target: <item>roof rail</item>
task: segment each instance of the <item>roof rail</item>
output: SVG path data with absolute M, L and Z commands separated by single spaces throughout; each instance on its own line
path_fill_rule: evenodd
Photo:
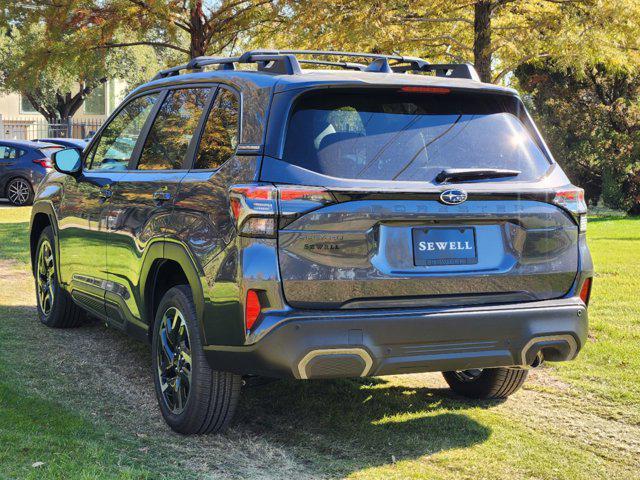
M 322 56 L 354 57 L 361 58 L 370 58 L 374 60 L 367 66 L 359 64 L 347 63 L 350 67 L 342 67 L 356 69 L 352 66 L 359 65 L 365 68 L 356 68 L 364 71 L 390 73 L 392 72 L 401 73 L 405 73 L 409 71 L 434 72 L 436 76 L 471 79 L 471 80 L 480 81 L 479 76 L 473 66 L 467 63 L 455 64 L 432 64 L 421 58 L 417 57 L 357 52 L 325 51 L 320 50 L 280 50 L 277 52 L 284 54 Z M 299 59 L 299 63 L 313 63 L 340 66 L 344 62 L 325 62 Z M 396 63 L 390 65 L 388 61 L 395 61 Z
M 178 75 L 182 70 L 202 70 L 203 67 L 210 65 L 219 65 L 218 69 L 234 70 L 234 63 L 258 63 L 258 71 L 292 75 L 301 73 L 301 69 L 298 61 L 294 55 L 284 54 L 268 51 L 257 50 L 246 52 L 238 57 L 214 57 L 202 56 L 191 59 L 187 64 L 181 65 L 160 71 L 152 80 Z
M 160 71 L 153 80 L 178 75 L 183 70 L 200 70 L 207 65 L 218 65 L 218 69 L 227 70 L 235 70 L 234 63 L 256 63 L 259 71 L 280 74 L 293 75 L 302 73 L 301 63 L 306 64 L 332 66 L 346 69 L 380 73 L 432 72 L 439 76 L 463 78 L 479 81 L 479 77 L 473 66 L 469 64 L 431 64 L 422 58 L 359 52 L 349 52 L 314 50 L 253 50 L 236 57 L 210 57 L 204 56 L 194 58 L 185 64 Z M 346 62 L 297 58 L 296 54 L 319 57 L 347 57 L 367 59 L 373 59 L 368 65 L 363 63 Z
M 323 56 L 328 56 L 351 57 L 377 59 L 385 58 L 388 60 L 393 60 L 405 63 L 415 62 L 422 63 L 429 63 L 425 60 L 417 57 L 410 57 L 404 56 L 373 53 L 357 52 L 334 51 L 316 50 L 279 50 L 278 52 L 282 54 L 304 55 Z
M 462 78 L 476 81 L 480 81 L 480 78 L 473 65 L 466 63 L 460 64 L 429 64 L 421 66 L 419 69 L 414 69 L 409 66 L 402 65 L 398 66 L 392 66 L 393 71 L 399 73 L 404 73 L 411 71 L 433 72 L 439 77 Z
M 334 66 L 350 70 L 366 71 L 367 65 L 358 63 L 350 62 L 338 62 L 318 60 L 302 59 L 298 59 L 298 62 L 302 64 L 322 65 L 327 66 Z

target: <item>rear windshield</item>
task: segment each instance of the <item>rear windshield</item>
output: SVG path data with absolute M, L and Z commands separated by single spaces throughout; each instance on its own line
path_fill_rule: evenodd
M 549 169 L 551 163 L 534 139 L 536 134 L 529 122 L 519 99 L 504 95 L 457 93 L 435 94 L 380 90 L 365 91 L 311 93 L 305 96 L 295 105 L 290 120 L 285 142 L 283 160 L 308 170 L 333 177 L 375 180 L 419 181 L 431 182 L 444 168 L 495 168 L 520 170 L 521 174 L 508 180 L 528 181 L 538 179 Z

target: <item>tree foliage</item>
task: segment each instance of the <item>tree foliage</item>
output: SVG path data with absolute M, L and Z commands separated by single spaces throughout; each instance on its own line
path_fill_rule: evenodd
M 286 35 L 268 36 L 276 46 L 293 44 L 306 47 L 411 53 L 433 60 L 474 63 L 483 81 L 498 82 L 520 65 L 537 60 L 552 58 L 561 66 L 579 68 L 601 62 L 623 69 L 640 64 L 638 21 L 640 17 L 640 2 L 634 0 L 416 0 L 409 2 L 405 0 L 290 0 L 288 22 L 277 27 L 286 31 Z
M 0 92 L 18 92 L 27 97 L 33 106 L 51 123 L 64 121 L 75 114 L 91 92 L 111 78 L 121 78 L 130 83 L 137 83 L 159 68 L 157 56 L 152 49 L 143 47 L 120 52 L 87 48 L 84 42 L 84 32 L 80 29 L 71 27 L 69 21 L 74 12 L 68 11 L 66 17 L 60 11 L 54 28 L 52 19 L 48 22 L 43 10 L 38 12 L 18 10 L 12 14 L 5 4 L 0 31 Z M 14 9 L 16 3 L 10 2 Z
M 57 0 L 53 2 L 49 0 L 0 0 L 0 21 L 5 33 L 0 41 L 0 58 L 3 74 L 2 91 L 18 91 L 27 97 L 38 111 L 51 122 L 65 120 L 76 112 L 90 93 L 108 78 L 122 78 L 131 84 L 147 79 L 163 66 L 182 62 L 189 58 L 234 48 L 238 42 L 243 42 L 250 31 L 277 18 L 277 0 Z
M 544 131 L 557 159 L 574 182 L 585 188 L 588 199 L 594 202 L 601 198 L 608 207 L 640 213 L 640 75 L 611 70 L 604 65 L 598 65 L 585 72 L 561 71 L 554 66 L 535 66 L 527 65 L 517 70 L 517 76 L 523 89 L 529 93 L 534 113 Z
M 88 49 L 101 49 L 105 50 L 144 45 L 170 50 L 191 58 L 207 54 L 214 54 L 230 48 L 260 26 L 277 18 L 278 0 L 58 0 L 54 2 L 47 0 L 23 0 L 19 5 L 4 9 L 13 18 L 21 17 L 45 23 L 50 30 L 64 30 L 73 29 L 81 32 L 80 45 Z
M 19 92 L 28 99 L 35 109 L 45 117 L 49 122 L 54 123 L 72 116 L 81 106 L 85 97 L 107 79 L 104 73 L 95 71 L 83 72 L 78 76 L 74 62 L 53 64 L 49 62 L 41 63 L 38 58 L 31 58 L 24 55 L 25 51 L 42 48 L 44 44 L 44 30 L 36 25 L 22 31 L 14 28 L 0 36 L 0 68 L 2 72 L 2 82 L 0 88 L 4 93 Z

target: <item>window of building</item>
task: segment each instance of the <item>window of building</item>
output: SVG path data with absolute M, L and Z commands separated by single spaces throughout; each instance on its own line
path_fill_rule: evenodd
M 101 84 L 92 91 L 86 98 L 84 104 L 84 110 L 85 114 L 92 115 L 106 115 L 106 84 Z
M 21 96 L 21 102 L 20 109 L 21 113 L 25 113 L 29 114 L 34 113 L 38 113 L 34 106 L 32 104 L 26 96 L 22 95 Z

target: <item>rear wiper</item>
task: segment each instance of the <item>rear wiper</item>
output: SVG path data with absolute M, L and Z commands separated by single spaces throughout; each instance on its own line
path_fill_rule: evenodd
M 443 170 L 436 176 L 435 181 L 438 183 L 442 183 L 454 180 L 457 181 L 466 181 L 483 179 L 498 178 L 513 177 L 518 175 L 522 172 L 518 170 L 500 169 L 487 169 L 479 168 L 459 169 L 452 168 Z

